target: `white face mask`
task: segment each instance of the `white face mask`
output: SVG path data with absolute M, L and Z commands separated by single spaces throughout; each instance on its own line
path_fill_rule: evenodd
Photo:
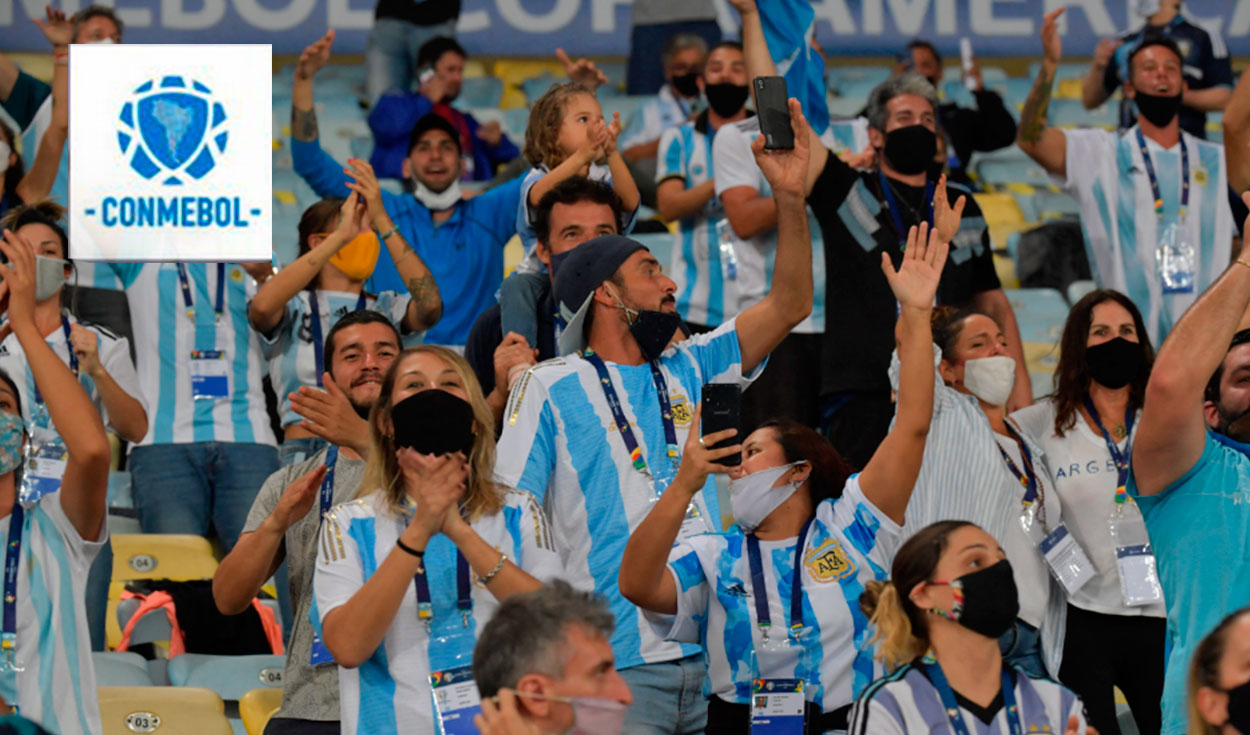
M 54 295 L 67 281 L 64 270 L 68 262 L 61 259 L 38 255 L 36 255 L 36 274 L 35 297 L 36 301 L 42 301 Z
M 455 180 L 448 188 L 441 192 L 435 192 L 431 190 L 418 180 L 414 179 L 415 183 L 414 197 L 431 211 L 441 211 L 449 209 L 456 205 L 462 197 L 459 179 Z
M 1137 0 L 1136 5 L 1136 11 L 1139 16 L 1144 17 L 1148 17 L 1157 13 L 1161 10 L 1161 0 Z
M 12 150 L 6 142 L 0 140 L 0 175 L 7 171 Z
M 766 518 L 792 496 L 803 481 L 790 483 L 779 487 L 774 487 L 774 483 L 792 468 L 806 463 L 800 461 L 776 467 L 765 469 L 730 481 L 729 489 L 731 508 L 735 521 L 744 532 L 750 533 Z
M 985 403 L 994 406 L 1005 406 L 1014 386 L 1015 374 L 1015 360 L 1008 356 L 1000 355 L 968 360 L 965 365 L 963 382 L 968 391 Z
M 111 37 L 107 37 L 105 38 L 97 39 L 85 42 L 85 44 L 89 45 L 104 44 L 116 44 L 117 42 Z

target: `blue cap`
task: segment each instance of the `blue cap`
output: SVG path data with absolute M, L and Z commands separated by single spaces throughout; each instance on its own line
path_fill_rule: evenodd
M 628 258 L 639 250 L 649 250 L 641 243 L 621 235 L 609 234 L 594 238 L 576 247 L 560 265 L 555 278 L 554 293 L 559 311 L 566 324 L 559 341 L 559 353 L 564 355 L 580 352 L 587 346 L 584 324 L 594 291 L 602 284 L 611 278 Z

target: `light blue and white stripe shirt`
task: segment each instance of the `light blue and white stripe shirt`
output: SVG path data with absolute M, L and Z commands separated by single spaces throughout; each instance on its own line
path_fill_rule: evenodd
M 128 301 L 135 345 L 137 371 L 149 417 L 149 431 L 140 445 L 215 441 L 275 445 L 275 440 L 266 411 L 262 383 L 267 368 L 260 341 L 247 319 L 247 307 L 256 290 L 255 282 L 238 263 L 225 264 L 222 315 L 216 319 L 217 263 L 186 263 L 188 280 L 191 290 L 194 316 L 188 316 L 175 263 L 107 263 L 78 263 L 82 284 L 101 288 L 124 289 Z M 192 395 L 191 352 L 220 350 L 227 364 L 228 397 L 213 400 L 195 400 Z
M 282 319 L 270 335 L 258 333 L 265 357 L 269 361 L 268 370 L 278 401 L 281 423 L 284 427 L 300 421 L 301 417 L 290 408 L 289 394 L 304 386 L 315 387 L 319 386 L 311 326 L 312 312 L 310 301 L 310 291 L 305 289 L 287 303 Z M 348 313 L 356 310 L 360 294 L 317 289 L 316 294 L 323 341 L 335 323 Z M 412 296 L 391 291 L 384 291 L 375 295 L 365 294 L 365 308 L 385 315 L 399 328 L 407 312 Z M 322 370 L 328 369 L 329 358 L 328 354 Z
M 546 267 L 538 258 L 534 252 L 537 239 L 533 224 L 533 209 L 529 203 L 529 192 L 536 183 L 550 172 L 544 164 L 530 169 L 522 181 L 516 221 L 516 232 L 520 239 L 523 248 L 524 258 L 517 268 L 518 272 L 547 273 Z M 607 165 L 591 164 L 587 178 L 612 187 L 612 178 L 610 169 Z M 622 213 L 625 221 L 622 234 L 627 234 L 632 231 L 637 213 L 636 207 L 633 211 Z
M 343 735 L 431 735 L 436 732 L 429 673 L 469 665 L 478 634 L 498 607 L 498 600 L 476 580 L 470 589 L 473 606 L 467 625 L 457 607 L 457 547 L 441 533 L 430 539 L 423 556 L 433 607 L 429 630 L 418 616 L 415 584 L 409 584 L 393 620 L 376 652 L 357 668 L 339 668 L 340 718 Z M 380 491 L 331 509 L 323 520 L 314 580 L 315 606 L 313 614 L 318 634 L 328 613 L 347 603 L 374 574 L 409 524 L 412 516 L 392 510 Z M 563 571 L 552 544 L 546 520 L 536 499 L 528 493 L 506 491 L 503 508 L 496 514 L 480 517 L 470 524 L 483 540 L 510 558 L 519 567 L 544 583 L 560 577 Z
M 89 568 L 107 539 L 107 525 L 102 526 L 99 540 L 87 541 L 80 536 L 62 508 L 60 492 L 43 496 L 33 508 L 25 512 L 23 520 L 21 558 L 17 581 L 16 624 L 18 661 L 25 671 L 0 673 L 0 694 L 6 702 L 17 705 L 21 715 L 38 723 L 55 735 L 93 735 L 102 732 L 84 597 Z M 0 529 L 6 548 L 12 515 L 0 520 Z
M 669 274 L 677 284 L 677 308 L 685 320 L 696 324 L 715 327 L 738 312 L 737 280 L 726 277 L 716 225 L 724 218 L 724 210 L 718 197 L 713 196 L 699 214 L 681 219 L 676 233 Z M 659 184 L 670 179 L 680 179 L 687 191 L 713 179 L 712 142 L 716 131 L 702 132 L 693 121 L 665 130 L 661 137 L 655 178 Z
M 497 482 L 536 494 L 552 520 L 553 535 L 571 584 L 605 596 L 617 621 L 612 643 L 618 669 L 672 660 L 699 653 L 699 646 L 668 642 L 620 592 L 617 581 L 619 564 L 629 536 L 649 513 L 657 494 L 649 478 L 635 468 L 613 419 L 595 368 L 579 354 L 546 361 L 529 370 L 514 387 L 505 413 L 496 466 Z M 666 350 L 658 361 L 667 386 L 679 452 L 692 428 L 694 407 L 701 399 L 701 387 L 708 382 L 735 383 L 745 387 L 762 371 L 764 362 L 748 376 L 742 375 L 741 353 L 733 319 L 712 332 L 694 336 Z M 656 388 L 649 365 L 605 364 L 649 470 L 664 483 L 675 474 L 667 449 Z M 720 511 L 714 482 L 711 477 L 693 501 L 709 532 L 721 530 Z
M 940 696 L 921 666 L 909 664 L 872 684 L 857 700 L 850 716 L 849 735 L 956 735 Z M 1079 722 L 1075 732 L 1084 733 L 1087 725 L 1082 702 L 1073 691 L 1050 679 L 1033 678 L 1018 670 L 1013 670 L 1014 692 L 1023 733 L 1056 735 L 1066 731 L 1069 718 L 1075 716 Z M 972 735 L 1008 735 L 1010 731 L 1005 706 L 1000 706 L 987 723 L 969 707 L 971 702 L 956 694 L 962 719 Z
M 618 147 L 620 151 L 659 140 L 664 132 L 668 129 L 682 124 L 690 119 L 694 100 L 680 99 L 667 82 L 659 91 L 655 98 L 636 110 L 628 120 L 623 120 L 624 127 Z M 608 118 L 607 123 L 612 123 Z
M 750 704 L 754 678 L 803 679 L 807 698 L 828 713 L 851 703 L 856 695 L 884 672 L 872 656 L 868 620 L 858 606 L 866 582 L 887 578 L 892 558 L 902 539 L 902 528 L 865 498 L 857 475 L 848 479 L 841 497 L 820 502 L 802 554 L 801 583 L 804 627 L 797 641 L 791 632 L 789 651 L 772 655 L 763 649 L 744 532 L 736 525 L 724 533 L 693 536 L 675 547 L 667 563 L 678 590 L 677 614 L 669 634 L 670 639 L 703 644 L 708 669 L 710 693 L 729 703 Z M 760 541 L 772 639 L 784 639 L 790 630 L 796 537 L 779 541 Z
M 1159 345 L 1186 309 L 1217 279 L 1231 260 L 1231 241 L 1234 231 L 1228 196 L 1224 150 L 1220 144 L 1204 141 L 1182 132 L 1189 156 L 1190 170 L 1188 214 L 1178 237 L 1195 250 L 1194 293 L 1164 293 L 1157 273 L 1156 254 L 1160 225 L 1155 209 L 1153 193 L 1137 141 L 1138 125 L 1120 133 L 1098 130 L 1066 130 L 1067 176 L 1054 179 L 1080 201 L 1083 236 L 1093 277 L 1100 287 L 1118 290 L 1129 296 L 1141 311 L 1152 342 Z M 1147 145 L 1163 199 L 1163 226 L 1178 223 L 1181 187 L 1180 145 L 1165 149 L 1147 137 Z

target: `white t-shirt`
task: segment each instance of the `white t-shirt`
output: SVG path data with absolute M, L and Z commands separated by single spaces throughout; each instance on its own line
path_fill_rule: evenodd
M 1026 533 L 1022 524 L 1017 522 L 1012 524 L 1002 541 L 1003 548 L 1011 564 L 1018 592 L 1020 607 L 1018 618 L 1040 629 L 1044 621 L 1050 592 L 1050 574 L 1045 561 L 1037 546 Z M 1047 519 L 1053 529 L 1061 517 L 1060 501 L 1052 490 L 1047 478 L 1040 478 L 1043 485 L 1038 494 L 1043 497 Z M 1014 439 L 995 433 L 995 438 L 1002 449 L 1007 452 L 1015 466 L 1023 472 L 1024 466 L 1019 446 Z M 1022 501 L 1024 489 L 1018 485 Z M 1035 516 L 1034 523 L 1040 523 L 1040 516 Z
M 1094 431 L 1078 413 L 1074 427 L 1061 436 L 1054 434 L 1055 406 L 1053 400 L 1045 400 L 1012 414 L 1022 431 L 1042 447 L 1047 456 L 1051 479 L 1050 486 L 1055 488 L 1068 511 L 1065 516 L 1068 527 L 1095 567 L 1095 576 L 1068 598 L 1070 603 L 1083 609 L 1103 614 L 1163 617 L 1166 609 L 1162 603 L 1146 606 L 1129 607 L 1124 605 L 1113 544 L 1109 533 L 1108 520 L 1115 507 L 1114 497 L 1118 475 L 1114 461 L 1103 437 Z M 1116 444 L 1121 451 L 1129 451 L 1130 437 Z M 1133 436 L 1138 424 L 1135 419 Z

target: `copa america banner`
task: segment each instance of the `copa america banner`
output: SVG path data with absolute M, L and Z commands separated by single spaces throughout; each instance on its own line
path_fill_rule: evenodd
M 269 45 L 75 45 L 70 47 L 70 150 L 74 151 L 70 175 L 70 234 L 76 259 L 92 261 L 193 261 L 226 262 L 268 261 L 271 257 L 272 50 Z
M 1065 52 L 1072 57 L 1090 56 L 1097 40 L 1141 24 L 1133 12 L 1137 0 L 814 0 L 816 39 L 830 55 L 894 54 L 914 36 L 928 37 L 945 53 L 956 57 L 960 37 L 970 37 L 979 56 L 1040 56 L 1039 32 L 1042 13 L 1060 6 L 1068 6 L 1064 26 Z M 377 0 L 98 0 L 116 7 L 126 26 L 126 43 L 270 43 L 278 54 L 296 54 L 331 28 L 337 29 L 336 54 L 362 54 Z M 558 45 L 575 55 L 624 56 L 629 53 L 631 0 L 463 0 L 457 34 L 470 53 L 487 56 L 549 56 Z M 1184 13 L 1222 34 L 1235 57 L 1250 54 L 1250 0 L 1184 0 Z M 48 51 L 48 45 L 31 20 L 43 16 L 46 0 L 0 0 L 0 51 Z M 736 15 L 723 0 L 714 0 L 724 32 L 736 34 Z M 90 0 L 62 0 L 58 5 L 71 14 Z

